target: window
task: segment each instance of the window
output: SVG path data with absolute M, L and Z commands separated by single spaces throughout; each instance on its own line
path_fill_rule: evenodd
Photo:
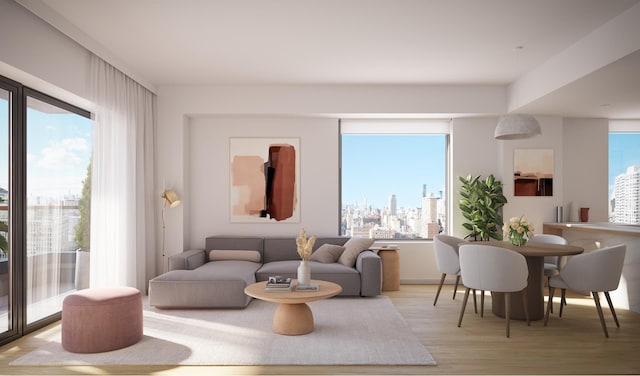
M 611 121 L 610 125 L 609 142 L 609 222 L 629 224 L 640 224 L 640 122 Z
M 377 239 L 430 239 L 447 229 L 447 158 L 449 121 L 415 120 L 351 120 L 341 120 L 341 208 L 340 235 L 367 237 Z
M 75 290 L 76 266 L 76 248 L 83 247 L 90 240 L 85 235 L 90 225 L 87 209 L 90 205 L 90 165 L 93 131 L 93 125 L 88 112 L 0 76 L 0 344 L 6 343 L 59 319 L 63 298 Z
M 61 311 L 62 299 L 69 293 L 75 291 L 76 265 L 76 249 L 88 242 L 88 221 L 81 215 L 88 216 L 88 210 L 81 214 L 80 206 L 84 185 L 90 181 L 90 167 L 92 144 L 92 122 L 88 113 L 75 109 L 70 106 L 39 93 L 28 90 L 26 98 L 26 152 L 26 196 L 27 204 L 26 219 L 26 269 L 27 325 Z

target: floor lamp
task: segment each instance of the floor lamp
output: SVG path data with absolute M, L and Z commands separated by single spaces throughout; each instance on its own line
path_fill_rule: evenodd
M 181 202 L 179 197 L 173 189 L 168 189 L 163 191 L 162 198 L 163 198 L 162 215 L 162 254 L 163 260 L 165 257 L 165 208 L 167 205 L 171 208 L 174 208 L 180 205 Z

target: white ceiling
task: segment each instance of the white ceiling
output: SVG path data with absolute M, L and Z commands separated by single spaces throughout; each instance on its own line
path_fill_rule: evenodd
M 135 78 L 155 87 L 173 84 L 316 84 L 488 85 L 509 85 L 552 60 L 635 6 L 640 0 L 228 0 L 16 0 L 26 7 Z M 520 109 L 536 114 L 640 119 L 640 52 L 635 52 L 564 84 L 555 87 L 525 103 Z M 602 55 L 614 56 L 612 52 L 602 47 Z M 640 35 L 626 35 L 619 37 L 640 39 Z

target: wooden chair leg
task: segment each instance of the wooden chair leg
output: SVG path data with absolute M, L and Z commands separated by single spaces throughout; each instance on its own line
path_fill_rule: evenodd
M 506 330 L 506 337 L 509 338 L 510 336 L 510 309 L 511 293 L 506 291 L 505 296 L 505 310 Z
M 456 280 L 453 293 L 453 298 L 451 299 L 455 299 L 457 291 L 459 284 L 460 278 L 461 280 L 461 276 L 459 273 L 456 277 Z
M 474 307 L 474 311 L 476 315 L 478 313 L 477 304 L 476 295 L 476 291 L 477 290 L 473 289 L 473 293 Z
M 566 289 L 561 289 L 561 299 L 560 308 L 559 317 L 562 317 L 563 311 L 564 304 L 565 306 L 566 304 Z M 564 302 L 565 302 L 565 304 L 561 303 Z
M 464 297 L 461 309 L 459 318 L 458 327 L 460 327 L 462 322 L 463 317 L 467 302 L 470 290 L 470 288 L 466 288 Z
M 554 291 L 555 293 L 555 288 L 550 286 L 549 287 L 549 295 L 546 312 L 544 318 L 544 326 L 547 326 L 548 321 L 552 303 L 553 299 Z
M 522 290 L 522 294 L 523 304 L 525 312 L 526 322 L 527 320 L 527 325 L 530 326 L 530 320 L 528 308 L 527 294 L 526 289 L 526 288 Z
M 592 292 L 592 293 L 599 317 L 600 321 L 605 337 L 609 337 L 601 306 L 598 293 L 596 292 Z
M 549 284 L 550 280 L 550 277 L 547 277 L 547 285 L 549 289 L 549 291 L 551 290 L 550 283 Z M 552 304 L 550 308 L 551 312 L 552 314 L 553 312 L 553 306 Z
M 485 297 L 484 290 L 482 290 L 480 299 L 481 301 L 480 316 L 483 317 L 484 307 L 484 299 Z
M 612 315 L 617 326 L 618 327 L 620 327 L 618 319 L 611 300 L 610 295 L 608 291 L 605 291 L 604 294 L 606 298 L 611 311 Z
M 438 287 L 435 298 L 433 303 L 434 307 L 436 304 L 445 280 L 446 274 L 447 273 L 442 273 L 439 286 Z

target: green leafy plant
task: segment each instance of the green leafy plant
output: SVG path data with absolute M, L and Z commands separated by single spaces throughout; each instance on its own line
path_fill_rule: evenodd
M 464 217 L 468 221 L 462 224 L 465 229 L 470 232 L 463 238 L 473 238 L 473 240 L 487 240 L 491 239 L 502 240 L 502 231 L 503 221 L 501 209 L 508 201 L 502 192 L 502 183 L 492 175 L 483 180 L 478 176 L 467 175 L 469 176 L 459 178 L 462 184 L 461 190 L 459 192 L 461 198 L 459 202 L 459 207 Z
M 90 248 L 90 234 L 91 212 L 91 183 L 92 167 L 90 162 L 87 168 L 87 175 L 84 181 L 80 200 L 78 204 L 80 215 L 80 219 L 75 228 L 75 241 L 78 248 L 88 252 Z

